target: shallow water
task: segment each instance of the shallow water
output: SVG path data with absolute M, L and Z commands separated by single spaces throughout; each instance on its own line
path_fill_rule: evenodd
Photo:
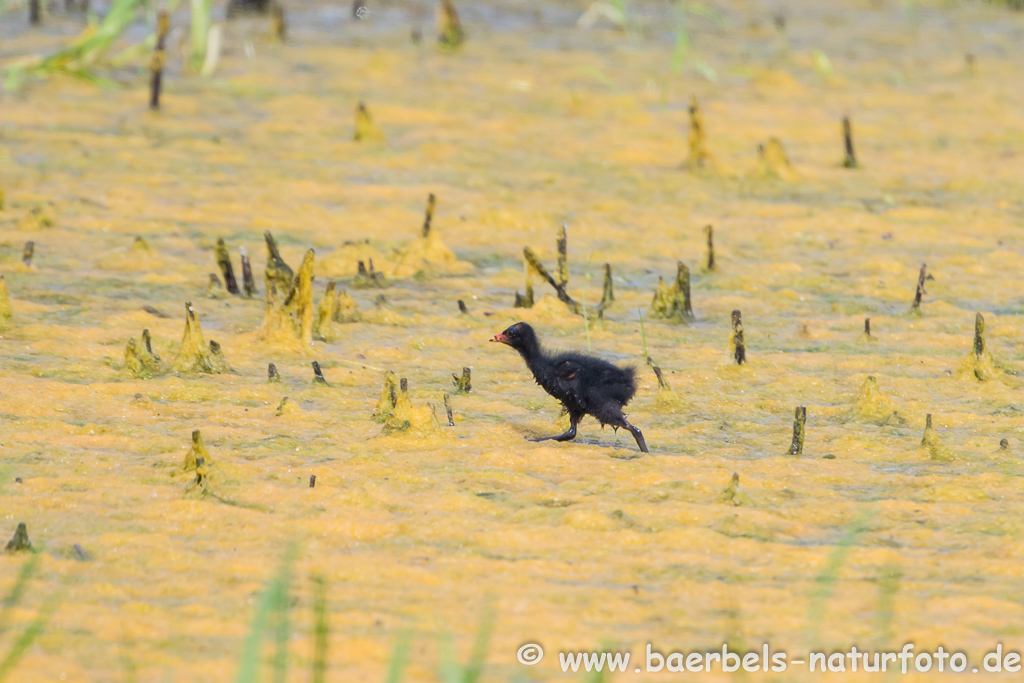
M 469 42 L 455 55 L 435 49 L 432 6 L 370 3 L 370 20 L 356 24 L 348 9 L 307 2 L 289 8 L 290 42 L 277 46 L 260 20 L 229 25 L 221 67 L 211 80 L 184 75 L 174 32 L 162 111 L 147 112 L 144 72 L 121 69 L 115 90 L 55 78 L 0 97 L 0 262 L 15 313 L 0 345 L 0 473 L 7 533 L 23 520 L 43 562 L 13 625 L 24 628 L 52 592 L 60 608 L 11 679 L 25 681 L 152 681 L 232 681 L 258 598 L 291 541 L 297 542 L 291 678 L 305 681 L 312 649 L 310 576 L 323 576 L 330 589 L 329 681 L 381 681 L 398 632 L 414 629 L 408 680 L 436 680 L 439 635 L 450 631 L 465 662 L 482 612 L 492 603 L 497 616 L 484 680 L 557 680 L 557 651 L 603 647 L 701 650 L 730 645 L 788 651 L 946 646 L 979 659 L 998 642 L 1018 650 L 1024 630 L 1021 460 L 1024 279 L 1024 121 L 1024 15 L 978 3 L 719 3 L 725 26 L 689 17 L 695 51 L 677 74 L 671 70 L 671 21 L 663 5 L 634 7 L 642 32 L 575 29 L 583 3 L 462 3 Z M 293 270 L 311 246 L 322 269 L 343 242 L 367 239 L 384 257 L 419 235 L 427 193 L 439 197 L 434 229 L 472 272 L 446 277 L 392 279 L 387 290 L 355 290 L 348 281 L 353 263 L 332 263 L 366 321 L 334 326 L 338 338 L 301 351 L 259 342 L 252 335 L 264 318 L 262 231 L 272 230 Z M 606 357 L 640 365 L 641 389 L 627 411 L 652 448 L 641 458 L 631 437 L 585 421 L 574 444 L 533 443 L 524 439 L 563 430 L 556 403 L 535 386 L 515 352 L 486 340 L 519 318 L 532 323 L 551 347 L 588 347 Z M 175 359 L 188 301 L 237 374 L 132 379 L 124 368 L 124 344 L 147 327 L 164 362 Z M 595 305 L 606 261 L 614 271 L 616 302 L 599 322 L 574 316 L 537 279 L 534 309 L 512 309 L 514 291 L 523 291 L 522 247 L 529 244 L 552 270 L 560 222 L 568 222 L 571 295 Z M 431 403 L 443 424 L 442 394 L 465 365 L 473 369 L 473 392 L 452 397 L 456 424 L 388 435 L 371 419 L 386 369 L 408 379 L 415 408 Z M 25 30 L 22 8 L 10 5 L 0 20 L 0 60 L 53 49 L 81 29 L 81 19 L 54 14 L 39 33 Z M 258 298 L 205 295 L 218 237 L 251 255 Z M 694 324 L 677 326 L 646 315 L 659 276 L 672 280 L 679 259 L 693 271 Z M 193 429 L 200 429 L 217 470 L 210 485 L 222 499 L 185 495 L 192 475 L 181 470 Z M 957 364 L 970 352 L 976 311 L 986 315 L 988 348 L 1002 367 L 990 381 L 955 378 Z M 700 100 L 715 170 L 686 170 L 689 95 Z M 757 145 L 772 136 L 781 139 L 798 175 L 791 183 L 754 177 Z M 906 423 L 848 419 L 868 374 Z M 818 621 L 812 597 L 829 559 L 861 522 Z M 353 143 L 352 111 L 364 100 L 387 142 Z M 743 311 L 748 364 L 732 365 L 728 345 L 730 311 Z M 644 311 L 647 349 L 679 397 L 666 406 L 644 355 L 637 309 Z M 851 116 L 860 170 L 843 169 L 839 120 Z M 795 406 L 809 414 L 803 457 L 787 456 Z M 949 460 L 935 460 L 919 445 L 929 412 Z M 515 662 L 517 647 L 541 642 L 548 657 L 530 670 Z M 921 263 L 932 275 L 918 317 L 908 313 Z M 717 271 L 701 272 L 706 224 L 715 225 Z M 2 556 L 0 584 L 11 585 L 24 560 Z M 739 507 L 720 500 L 734 472 L 740 475 Z M 331 387 L 312 387 L 310 361 L 318 360 Z M 153 248 L 144 259 L 129 251 L 138 235 Z M 32 267 L 20 263 L 25 240 L 37 244 Z M 696 58 L 715 70 L 714 83 L 696 73 Z M 276 363 L 284 383 L 267 384 L 268 362 Z M 815 67 L 814 50 L 827 54 L 832 74 Z M 320 300 L 328 275 L 318 269 L 313 294 Z M 422 46 L 408 41 L 413 26 L 425 31 Z M 284 395 L 295 408 L 276 415 Z M 874 339 L 860 338 L 868 316 Z

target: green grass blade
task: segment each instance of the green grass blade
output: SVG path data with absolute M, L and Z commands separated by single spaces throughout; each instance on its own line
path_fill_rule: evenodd
M 685 11 L 689 13 L 706 19 L 712 22 L 719 28 L 725 28 L 727 23 L 723 14 L 707 4 L 700 2 L 691 2 L 686 4 Z
M 480 621 L 474 640 L 469 662 L 462 677 L 462 683 L 477 683 L 480 679 L 483 672 L 492 634 L 496 615 L 494 607 L 492 602 L 488 602 L 484 607 L 481 614 Z
M 604 85 L 618 94 L 622 94 L 623 91 L 611 79 L 606 73 L 595 67 L 587 67 L 581 70 L 583 74 L 594 78 Z
M 10 616 L 11 610 L 19 604 L 24 595 L 28 583 L 36 573 L 40 560 L 40 554 L 33 554 L 22 566 L 13 586 L 0 605 L 2 609 L 0 613 L 0 634 L 5 633 Z
M 257 683 L 259 670 L 261 645 L 264 633 L 281 604 L 283 595 L 287 595 L 287 586 L 290 580 L 291 568 L 297 553 L 296 545 L 292 543 L 287 548 L 279 570 L 269 583 L 262 596 L 252 623 L 250 633 L 245 642 L 235 683 Z M 280 629 L 280 622 L 275 620 L 275 624 Z
M 442 683 L 477 683 L 480 679 L 483 671 L 495 620 L 495 611 L 492 602 L 488 601 L 481 613 L 480 623 L 476 632 L 468 664 L 463 668 L 456 660 L 451 633 L 444 633 L 439 638 L 439 669 L 438 674 Z
M 278 578 L 278 584 L 275 591 L 276 604 L 274 610 L 275 653 L 273 661 L 274 683 L 286 683 L 288 664 L 288 646 L 290 631 L 289 617 L 288 613 L 289 607 L 290 566 L 289 574 Z
M 386 683 L 400 683 L 403 677 L 405 668 L 408 662 L 411 647 L 412 635 L 410 631 L 401 631 L 397 636 L 394 648 L 389 662 Z
M 315 630 L 314 654 L 311 679 L 313 683 L 324 683 L 325 678 L 327 653 L 329 638 L 329 630 L 327 604 L 327 589 L 326 582 L 323 577 L 315 576 L 313 580 L 314 591 L 313 606 Z
M 122 631 L 120 647 L 120 658 L 122 667 L 124 674 L 124 683 L 137 683 L 138 678 L 137 671 L 137 666 L 132 656 L 134 645 L 126 633 L 122 623 Z
M 670 68 L 673 73 L 677 73 L 681 71 L 687 55 L 692 47 L 692 41 L 685 25 L 682 24 L 676 28 L 675 39 L 670 64 Z
M 27 650 L 32 644 L 43 632 L 46 624 L 59 607 L 59 600 L 55 597 L 48 600 L 37 614 L 35 618 L 20 636 L 14 642 L 5 656 L 0 662 L 0 683 L 4 682 Z
M 134 19 L 137 8 L 143 5 L 146 0 L 116 0 L 96 32 L 84 39 L 74 42 L 69 46 L 43 59 L 33 70 L 45 72 L 59 70 L 72 62 L 78 64 L 80 68 L 94 64 L 110 47 Z
M 269 587 L 262 597 L 252 623 L 250 633 L 246 640 L 236 680 L 237 683 L 255 683 L 258 675 L 260 650 L 261 641 L 267 624 L 274 600 L 271 589 Z
M 193 67 L 197 69 L 201 66 L 205 58 L 209 30 L 211 23 L 211 0 L 191 0 L 190 4 L 191 16 L 191 56 Z
M 456 660 L 453 641 L 450 633 L 444 633 L 439 638 L 438 648 L 439 654 L 439 668 L 438 675 L 442 683 L 461 683 L 460 678 L 460 667 Z
M 877 622 L 875 631 L 877 644 L 880 647 L 892 644 L 894 636 L 892 626 L 895 614 L 894 606 L 895 596 L 898 591 L 902 573 L 899 565 L 894 563 L 883 565 L 878 581 L 878 601 L 876 610 Z
M 868 522 L 872 515 L 870 510 L 865 509 L 861 511 L 843 531 L 825 565 L 815 581 L 815 585 L 811 592 L 808 606 L 807 629 L 808 642 L 810 646 L 813 636 L 819 632 L 821 623 L 824 617 L 826 603 L 833 591 L 835 582 L 853 547 L 866 530 Z

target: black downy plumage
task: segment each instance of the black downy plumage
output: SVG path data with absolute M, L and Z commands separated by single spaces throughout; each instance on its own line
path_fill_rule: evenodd
M 641 430 L 627 421 L 622 410 L 637 392 L 635 368 L 617 366 L 599 358 L 578 352 L 565 352 L 549 353 L 542 348 L 532 327 L 524 322 L 517 322 L 489 341 L 503 343 L 517 350 L 523 358 L 538 384 L 565 406 L 570 418 L 570 427 L 565 433 L 536 440 L 568 441 L 575 438 L 578 424 L 585 415 L 592 415 L 603 425 L 626 428 L 634 437 L 640 450 L 645 453 L 649 452 Z

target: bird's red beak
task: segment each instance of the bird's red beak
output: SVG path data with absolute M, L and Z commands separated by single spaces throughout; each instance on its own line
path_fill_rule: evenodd
M 503 333 L 498 333 L 488 341 L 497 342 L 507 344 L 509 344 L 509 340 L 507 336 Z

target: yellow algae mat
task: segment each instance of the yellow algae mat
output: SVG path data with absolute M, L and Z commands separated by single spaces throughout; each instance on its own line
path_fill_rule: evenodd
M 6 551 L 0 561 L 0 676 L 10 681 L 129 682 L 317 681 L 810 680 L 810 651 L 962 652 L 984 677 L 983 655 L 1024 646 L 1024 174 L 1024 15 L 996 2 L 595 3 L 462 2 L 440 28 L 451 3 L 370 3 L 286 5 L 287 40 L 273 38 L 270 16 L 224 24 L 219 63 L 205 78 L 184 65 L 190 44 L 187 7 L 170 17 L 159 111 L 151 111 L 143 16 L 89 73 L 103 81 L 23 72 L 0 97 L 0 494 Z M 523 319 L 554 349 L 581 348 L 638 369 L 639 391 L 626 410 L 652 451 L 587 417 L 574 442 L 532 442 L 569 426 L 514 351 L 487 339 Z M 86 25 L 77 3 L 44 6 L 41 26 L 29 28 L 25 3 L 7 2 L 0 20 L 0 59 L 5 67 L 65 47 Z M 685 673 L 647 670 L 646 644 L 658 653 L 761 652 L 765 643 L 792 663 L 787 670 Z M 593 651 L 632 653 L 627 673 L 564 672 L 559 654 Z M 881 680 L 883 674 L 851 670 L 843 680 Z M 900 680 L 932 681 L 938 673 L 913 670 Z

